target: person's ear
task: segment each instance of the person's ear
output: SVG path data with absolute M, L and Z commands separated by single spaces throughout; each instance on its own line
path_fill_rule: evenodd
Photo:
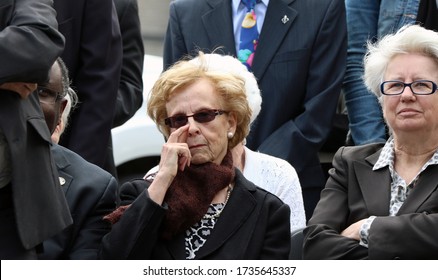
M 67 101 L 68 103 L 67 99 L 64 98 L 63 100 L 62 98 L 59 109 L 60 111 L 59 118 L 62 118 L 62 115 L 67 105 Z
M 229 127 L 228 132 L 230 132 L 234 134 L 236 130 L 237 126 L 237 118 L 235 112 L 231 112 L 229 113 L 228 114 L 228 123 Z

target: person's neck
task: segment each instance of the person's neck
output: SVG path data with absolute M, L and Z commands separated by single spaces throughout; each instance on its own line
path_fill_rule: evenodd
M 240 143 L 232 149 L 233 163 L 233 165 L 237 168 L 242 172 L 243 172 L 245 165 L 245 151 L 243 143 Z
M 406 160 L 414 162 L 422 162 L 426 159 L 426 161 L 435 153 L 438 148 L 438 135 L 430 134 L 424 137 L 421 135 L 416 134 L 415 137 L 412 137 L 412 133 L 407 137 L 394 137 L 394 146 L 395 156 L 398 157 L 398 160 Z
M 394 167 L 398 174 L 404 178 L 407 183 L 410 183 L 415 177 L 424 165 L 433 155 L 437 151 L 438 147 L 438 139 L 432 139 L 424 138 L 423 137 L 424 141 L 418 139 L 423 139 L 420 137 L 416 137 L 412 140 L 410 136 L 409 140 L 402 139 L 398 139 L 394 138 Z

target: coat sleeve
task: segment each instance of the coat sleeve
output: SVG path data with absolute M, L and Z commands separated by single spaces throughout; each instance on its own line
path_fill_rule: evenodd
M 80 230 L 77 235 L 68 256 L 69 259 L 96 259 L 102 241 L 102 237 L 110 231 L 111 227 L 109 223 L 102 218 L 115 209 L 116 191 L 118 184 L 114 177 L 110 176 L 107 184 L 100 196 L 97 200 L 95 205 L 86 215 L 80 226 Z
M 165 71 L 169 67 L 175 62 L 179 60 L 190 52 L 185 46 L 184 39 L 179 25 L 177 9 L 176 8 L 176 3 L 172 2 L 170 5 L 169 19 L 167 28 L 165 36 L 163 56 L 163 67 Z
M 303 259 L 364 259 L 368 257 L 368 249 L 360 245 L 358 241 L 339 235 L 347 226 L 349 212 L 348 197 L 348 181 L 347 166 L 343 157 L 344 148 L 341 148 L 335 155 L 333 162 L 333 168 L 329 173 L 330 176 L 324 189 L 321 194 L 321 198 L 307 226 L 304 231 L 304 236 Z
M 122 204 L 125 203 L 129 206 L 123 213 L 119 220 L 113 225 L 111 231 L 103 238 L 102 247 L 100 254 L 100 259 L 130 259 L 135 258 L 148 259 L 151 257 L 153 249 L 159 237 L 159 231 L 166 209 L 157 204 L 150 199 L 146 190 L 148 183 L 142 180 L 136 180 L 136 181 L 124 183 L 121 195 L 122 199 Z M 134 198 L 134 193 L 140 190 L 142 190 L 136 198 L 129 205 L 129 201 Z
M 72 114 L 71 122 L 60 143 L 79 154 L 88 161 L 103 168 L 108 153 L 108 149 L 112 128 L 120 77 L 122 61 L 122 45 L 119 25 L 116 11 L 112 0 L 88 0 L 82 16 L 82 27 L 78 57 L 66 59 L 72 54 L 65 53 L 65 61 L 74 60 L 78 61 L 77 66 L 71 73 L 72 87 L 77 91 L 80 103 Z M 67 38 L 67 45 L 69 40 L 75 40 L 75 37 Z
M 56 14 L 51 4 L 52 0 L 43 0 L 37 1 L 23 0 L 9 1 L 2 1 L 2 18 L 0 18 L 0 57 L 3 67 L 0 67 L 0 84 L 6 82 L 21 82 L 42 83 L 46 81 L 48 77 L 48 72 L 53 63 L 63 50 L 64 46 L 64 38 L 57 30 Z M 9 23 L 5 21 L 12 19 Z
M 140 22 L 137 0 L 114 0 L 118 16 L 122 39 L 123 55 L 120 82 L 118 90 L 113 127 L 119 126 L 131 118 L 141 106 L 143 101 L 143 85 L 142 76 L 144 57 L 144 50 L 140 27 Z

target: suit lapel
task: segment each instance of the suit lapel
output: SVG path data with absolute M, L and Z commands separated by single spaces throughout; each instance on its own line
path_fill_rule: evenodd
M 436 174 L 438 174 L 438 165 L 432 165 L 427 168 L 420 176 L 416 185 L 412 190 L 406 200 L 398 211 L 398 215 L 408 213 L 416 213 L 420 207 L 430 196 L 438 187 L 437 177 Z
M 66 195 L 73 179 L 71 175 L 64 171 L 71 165 L 71 164 L 67 157 L 64 155 L 64 151 L 63 150 L 59 145 L 55 144 L 51 147 L 53 157 L 56 164 L 59 175 L 59 179 L 60 185 L 65 195 Z
M 361 191 L 370 215 L 383 216 L 387 216 L 389 212 L 390 191 L 391 177 L 388 168 L 383 168 L 372 172 L 372 167 L 376 162 L 380 154 L 381 150 L 380 148 L 377 152 L 366 158 L 367 162 L 357 161 L 353 163 L 359 186 Z
M 206 30 L 208 30 L 207 35 L 209 38 L 211 44 L 209 45 L 215 48 L 220 47 L 224 47 L 225 53 L 231 55 L 236 56 L 235 44 L 233 28 L 233 23 L 231 7 L 230 1 L 218 0 L 207 0 L 208 4 L 211 6 L 211 10 L 202 15 L 202 21 Z
M 221 217 L 217 222 L 211 234 L 204 245 L 199 251 L 195 259 L 202 259 L 212 253 L 219 248 L 230 239 L 233 235 L 245 222 L 251 214 L 256 206 L 256 201 L 252 195 L 250 190 L 241 184 L 241 179 L 237 179 L 238 178 L 243 178 L 243 174 L 236 177 L 236 184 L 236 185 L 224 210 Z
M 282 43 L 284 38 L 293 24 L 298 12 L 290 7 L 288 6 L 295 0 L 277 0 L 275 1 L 270 1 L 268 7 L 262 28 L 259 40 L 259 43 L 257 47 L 252 68 L 254 75 L 260 80 L 277 51 L 279 47 Z

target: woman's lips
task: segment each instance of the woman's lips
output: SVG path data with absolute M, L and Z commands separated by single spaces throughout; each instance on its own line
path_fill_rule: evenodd
M 400 115 L 405 116 L 415 115 L 419 113 L 419 111 L 411 108 L 406 108 L 401 110 L 397 113 Z

